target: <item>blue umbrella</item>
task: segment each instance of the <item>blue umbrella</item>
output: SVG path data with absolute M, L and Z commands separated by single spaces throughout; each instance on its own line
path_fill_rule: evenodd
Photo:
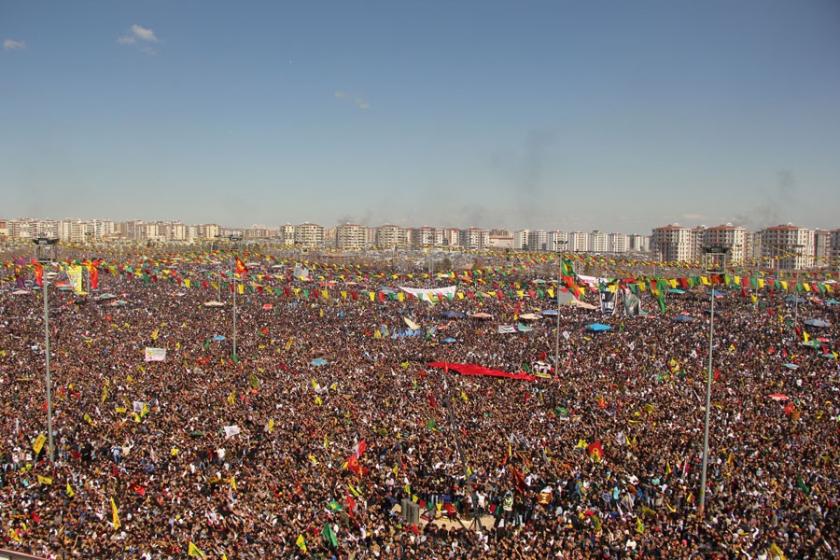
M 323 358 L 317 358 L 312 360 L 310 363 L 313 366 L 319 367 L 322 366 L 327 365 L 327 360 Z
M 213 341 L 219 342 L 222 341 L 223 341 L 227 338 L 223 335 L 221 335 L 217 334 L 213 336 Z
M 612 327 L 608 325 L 600 323 L 593 323 L 586 326 L 586 330 L 593 332 L 604 332 L 612 330 Z
M 805 325 L 817 328 L 826 328 L 830 327 L 830 322 L 820 319 L 809 319 L 804 321 Z
M 442 342 L 446 344 L 450 344 L 455 343 L 458 341 L 456 339 L 451 337 L 446 337 L 448 338 L 444 338 Z
M 688 315 L 684 314 L 681 314 L 674 317 L 673 321 L 679 323 L 685 323 L 692 322 L 696 319 Z

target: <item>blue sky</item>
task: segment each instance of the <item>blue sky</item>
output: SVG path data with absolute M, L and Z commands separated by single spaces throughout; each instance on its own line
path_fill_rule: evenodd
M 363 2 L 56 1 L 0 0 L 0 215 L 20 215 L 168 219 L 236 225 L 350 221 L 412 225 L 533 227 L 634 232 L 673 221 L 687 224 L 738 221 L 752 227 L 787 220 L 815 227 L 840 227 L 840 3 L 835 0 L 504 2 L 399 1 Z

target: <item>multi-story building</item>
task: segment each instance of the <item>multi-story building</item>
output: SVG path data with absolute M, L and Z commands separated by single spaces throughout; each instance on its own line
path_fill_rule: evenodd
M 433 227 L 424 225 L 418 228 L 413 228 L 411 232 L 411 243 L 412 247 L 417 248 L 431 247 L 435 245 L 435 228 Z
M 727 266 L 742 266 L 747 259 L 747 232 L 745 228 L 741 226 L 736 226 L 731 223 L 727 223 L 717 226 L 706 228 L 702 233 L 702 246 L 709 247 L 725 247 L 729 249 L 726 258 L 726 262 Z M 702 247 L 701 250 L 695 260 L 702 254 Z
M 645 253 L 650 251 L 650 243 L 651 237 L 639 234 L 629 234 L 629 250 L 635 252 L 643 252 Z
M 608 237 L 606 233 L 594 229 L 588 236 L 587 251 L 598 253 L 604 253 L 608 251 Z
M 517 250 L 523 250 L 528 248 L 529 230 L 519 230 L 514 232 L 513 237 L 513 248 Z
M 336 247 L 341 250 L 347 250 L 356 251 L 361 250 L 365 247 L 367 235 L 366 227 L 358 224 L 345 223 L 337 226 L 335 235 Z
M 670 224 L 652 230 L 651 243 L 650 241 L 651 250 L 655 253 L 659 260 L 668 262 L 673 261 L 689 261 L 693 260 L 694 250 L 694 237 L 691 230 L 678 224 Z
M 390 224 L 385 224 L 376 228 L 375 245 L 381 249 L 387 249 L 406 248 L 408 245 L 408 238 L 406 229 L 396 225 Z
M 481 228 L 471 227 L 461 231 L 460 245 L 465 248 L 475 250 L 482 249 L 488 246 L 489 242 L 489 231 Z
M 809 229 L 796 226 L 792 224 L 787 224 L 769 227 L 759 232 L 761 243 L 762 256 L 770 261 L 778 268 L 784 270 L 799 270 L 812 267 L 814 263 L 814 231 Z
M 294 245 L 295 241 L 295 226 L 288 223 L 283 225 L 279 229 L 279 236 L 281 241 L 284 246 L 290 247 Z
M 569 232 L 568 239 L 568 251 L 575 252 L 585 252 L 589 250 L 589 236 L 587 232 L 577 231 Z
M 569 236 L 567 232 L 556 230 L 552 231 L 549 231 L 547 235 L 547 250 L 555 252 L 567 250 Z
M 201 239 L 210 240 L 214 239 L 221 234 L 221 229 L 219 225 L 215 224 L 201 224 L 197 226 L 197 237 Z
M 701 226 L 696 226 L 690 229 L 691 251 L 689 258 L 686 260 L 693 262 L 700 262 L 703 258 L 704 252 L 703 248 L 704 244 L 704 237 L 706 229 L 707 229 L 705 225 L 699 225 Z
M 322 225 L 306 222 L 295 226 L 294 237 L 295 246 L 306 248 L 317 248 L 323 246 L 324 242 L 324 229 Z
M 460 247 L 460 241 L 461 237 L 460 230 L 456 228 L 442 228 L 442 236 L 443 240 L 442 245 L 448 247 L 452 248 L 456 247 Z
M 630 248 L 629 237 L 627 234 L 621 233 L 609 233 L 607 236 L 607 251 L 613 253 L 623 253 L 628 252 Z
M 819 267 L 824 267 L 830 265 L 831 253 L 831 232 L 827 230 L 818 229 L 814 231 L 814 266 Z
M 502 229 L 493 229 L 489 231 L 488 238 L 488 248 L 499 249 L 513 249 L 514 236 L 510 231 Z
M 528 234 L 528 250 L 533 251 L 543 251 L 547 249 L 548 235 L 545 230 L 530 230 Z
M 835 229 L 830 231 L 830 256 L 832 264 L 836 265 L 840 259 L 840 229 Z
M 7 220 L 0 220 L 0 238 L 5 238 L 9 236 L 8 224 Z

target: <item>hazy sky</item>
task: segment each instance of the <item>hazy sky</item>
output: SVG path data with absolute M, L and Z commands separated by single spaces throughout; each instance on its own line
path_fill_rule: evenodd
M 788 220 L 815 227 L 840 227 L 840 4 L 837 0 L 547 1 L 338 1 L 334 2 L 74 1 L 0 0 L 0 216 L 146 218 L 247 225 L 349 220 L 372 224 L 532 227 L 643 232 L 672 220 L 687 224 L 738 221 L 752 227 Z

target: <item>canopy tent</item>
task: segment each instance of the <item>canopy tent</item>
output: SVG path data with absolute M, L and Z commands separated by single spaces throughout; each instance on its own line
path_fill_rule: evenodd
M 829 322 L 825 320 L 813 318 L 812 319 L 808 319 L 804 321 L 805 325 L 816 328 L 828 328 L 831 326 Z
M 586 326 L 586 330 L 592 332 L 606 332 L 612 330 L 612 326 L 601 323 L 593 323 Z
M 471 376 L 480 376 L 495 377 L 529 381 L 535 381 L 536 377 L 532 375 L 522 372 L 513 373 L 492 369 L 476 364 L 451 363 L 445 362 L 432 362 L 427 365 L 433 368 L 456 372 L 462 375 Z
M 321 357 L 311 360 L 310 365 L 317 367 L 327 365 L 328 361 L 325 359 Z

